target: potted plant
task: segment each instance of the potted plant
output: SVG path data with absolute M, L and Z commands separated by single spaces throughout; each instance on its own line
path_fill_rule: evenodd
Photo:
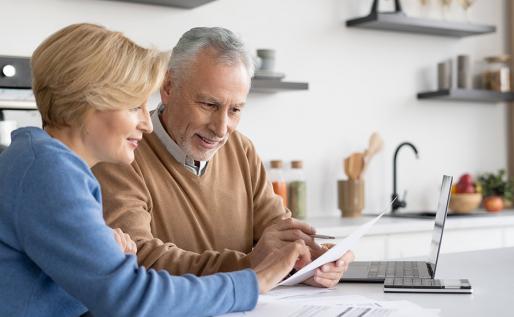
M 491 173 L 486 173 L 479 176 L 478 181 L 480 184 L 484 198 L 483 203 L 484 208 L 491 212 L 501 211 L 506 206 L 512 206 L 514 185 L 512 180 L 507 179 L 505 170 L 501 169 L 497 174 Z

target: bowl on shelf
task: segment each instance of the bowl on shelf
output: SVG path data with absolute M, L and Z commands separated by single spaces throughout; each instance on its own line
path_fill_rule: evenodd
M 449 208 L 453 211 L 457 213 L 468 213 L 478 208 L 482 200 L 482 193 L 455 193 L 450 196 Z

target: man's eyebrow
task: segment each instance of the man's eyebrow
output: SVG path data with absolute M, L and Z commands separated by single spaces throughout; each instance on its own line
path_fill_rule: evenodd
M 205 102 L 217 105 L 222 105 L 223 103 L 211 96 L 202 94 L 198 94 L 196 98 L 198 99 L 196 100 L 202 100 L 200 101 Z M 244 107 L 246 105 L 246 101 L 243 101 L 243 102 L 231 105 L 232 106 L 240 107 Z
M 217 105 L 221 105 L 222 103 L 215 98 L 214 97 L 202 94 L 198 94 L 196 98 L 196 99 L 201 101 L 204 102 Z

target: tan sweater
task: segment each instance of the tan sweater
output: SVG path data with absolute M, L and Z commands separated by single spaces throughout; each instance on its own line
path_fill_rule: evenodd
M 135 154 L 135 160 L 131 165 L 99 164 L 93 170 L 101 184 L 105 219 L 108 225 L 114 228 L 118 227 L 130 235 L 137 244 L 139 264 L 149 268 L 165 269 L 174 274 L 192 273 L 202 275 L 236 270 L 249 267 L 248 253 L 268 225 L 287 214 L 279 197 L 274 194 L 271 184 L 267 179 L 264 167 L 251 142 L 240 133 L 234 132 L 226 143 L 209 162 L 204 175 L 196 176 L 175 160 L 154 133 L 145 136 Z

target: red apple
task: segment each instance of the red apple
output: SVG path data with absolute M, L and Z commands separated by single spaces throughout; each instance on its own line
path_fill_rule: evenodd
M 463 192 L 461 193 L 475 193 L 475 186 L 472 184 L 468 184 L 464 189 L 463 187 Z
M 468 184 L 472 184 L 473 183 L 473 179 L 471 175 L 467 173 L 465 174 L 463 174 L 459 179 L 458 183 Z
M 474 186 L 473 178 L 470 174 L 466 173 L 461 176 L 456 186 L 456 192 L 459 193 L 474 193 L 476 192 Z
M 484 199 L 483 204 L 484 208 L 488 211 L 493 212 L 497 212 L 502 210 L 504 206 L 503 200 L 501 197 L 497 196 L 489 196 Z
M 459 182 L 458 184 L 457 182 L 456 189 L 457 193 L 473 193 L 475 192 L 475 188 L 473 183 L 463 183 Z

